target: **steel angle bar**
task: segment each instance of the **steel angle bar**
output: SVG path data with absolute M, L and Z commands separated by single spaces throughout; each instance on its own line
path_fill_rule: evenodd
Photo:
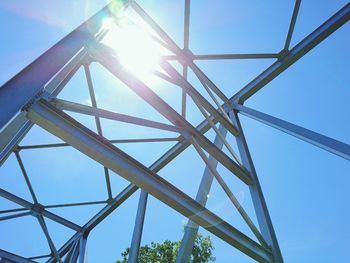
M 178 73 L 176 69 L 172 67 L 170 63 L 164 60 L 159 63 L 167 73 L 175 79 L 179 81 L 183 90 L 185 90 L 188 95 L 200 102 L 201 105 L 216 118 L 218 119 L 218 121 L 224 125 L 226 129 L 236 136 L 239 134 L 236 129 L 233 125 L 226 112 L 224 111 L 219 102 L 212 93 L 204 81 L 200 77 L 200 80 L 206 90 L 217 106 L 221 112 L 221 114 L 192 86 L 189 82 Z M 228 101 L 227 97 L 224 101 Z M 210 81 L 208 78 L 206 80 Z
M 2 258 L 5 262 L 6 263 L 36 263 L 35 261 L 28 259 L 27 259 L 23 257 L 9 252 L 4 250 L 0 249 L 0 258 Z M 1 263 L 3 261 L 1 260 L 0 260 Z
M 192 141 L 195 148 L 198 153 L 203 160 L 210 171 L 216 179 L 226 194 L 241 216 L 252 232 L 264 247 L 268 247 L 267 243 L 266 242 L 256 226 L 244 209 L 235 196 L 216 169 L 216 168 L 211 165 L 211 162 L 195 139 L 192 137 L 189 139 Z
M 109 140 L 110 142 L 114 144 L 129 143 L 134 143 L 153 142 L 175 142 L 179 141 L 179 138 L 174 138 L 165 137 L 161 138 L 152 138 L 122 139 L 117 139 Z M 67 147 L 71 147 L 69 144 L 65 143 L 55 143 L 51 144 L 46 144 L 30 145 L 18 146 L 17 149 L 20 150 L 39 149 L 48 148 Z
M 68 263 L 72 262 L 73 253 L 75 252 L 77 245 L 78 242 L 76 241 L 71 243 L 67 253 L 65 255 L 61 255 L 59 252 L 58 250 L 58 252 L 62 258 L 64 257 L 63 263 Z M 76 261 L 74 262 L 76 263 Z
M 251 53 L 253 54 L 192 54 L 191 57 L 192 60 L 231 60 L 250 59 L 275 59 L 279 58 L 279 54 L 277 53 L 255 53 L 257 54 Z M 166 55 L 161 58 L 169 61 L 176 60 L 180 60 L 181 62 L 181 58 L 177 55 Z
M 192 221 L 205 228 L 212 233 L 251 257 L 262 262 L 271 262 L 271 256 L 270 252 L 248 237 L 199 204 L 195 201 L 152 171 L 123 152 L 106 140 L 97 136 L 96 134 L 80 124 L 63 112 L 55 108 L 47 101 L 41 99 L 28 108 L 27 116 L 29 119 L 46 130 L 62 139 L 86 155 L 128 180 L 187 217 L 191 217 Z
M 153 71 L 153 74 L 158 77 L 164 80 L 177 86 L 180 86 L 181 85 L 179 81 L 177 80 L 175 80 L 167 75 L 159 71 Z
M 97 103 L 93 86 L 89 65 L 85 64 L 84 67 L 85 74 L 87 82 L 90 98 L 92 107 L 97 108 Z M 101 136 L 103 136 L 102 128 L 100 120 L 98 116 L 95 116 L 95 122 L 98 133 Z
M 181 109 L 181 113 L 182 117 L 186 119 L 186 115 L 187 101 L 187 94 L 185 89 L 182 89 L 182 94 L 181 101 L 182 99 Z M 186 81 L 188 78 L 188 68 L 185 64 L 183 67 L 183 77 Z M 181 87 L 181 84 L 177 85 Z
M 165 111 L 159 111 L 161 104 L 166 104 L 156 93 L 151 90 L 120 64 L 113 50 L 107 46 L 96 41 L 96 42 L 91 43 L 89 51 L 92 56 L 108 70 L 117 77 L 136 93 L 156 109 L 166 118 L 166 113 L 170 113 L 170 111 L 176 113 L 176 111 L 168 109 Z M 160 63 L 167 73 L 176 80 L 179 80 L 182 88 L 186 89 L 189 95 L 197 97 L 205 109 L 218 119 L 225 127 L 229 131 L 236 136 L 238 133 L 228 117 L 226 118 L 217 111 L 195 88 L 187 81 L 166 61 L 161 61 Z M 144 87 L 141 94 L 139 86 Z M 146 93 L 151 98 L 146 97 Z M 168 108 L 171 106 L 167 105 L 165 106 Z M 136 90 L 138 88 L 138 93 Z
M 170 51 L 174 52 L 178 58 L 182 61 L 182 63 L 186 64 L 191 67 L 196 67 L 192 60 L 192 53 L 187 50 L 184 50 L 187 52 L 183 52 L 180 48 L 170 36 L 154 21 L 152 17 L 147 14 L 142 8 L 142 7 L 138 5 L 136 1 L 132 1 L 130 6 L 134 9 L 145 22 L 152 28 L 156 33 L 169 45 Z M 214 85 L 210 86 L 216 94 L 225 102 L 226 102 L 226 96 Z M 202 77 L 208 77 L 202 72 L 201 71 Z
M 33 260 L 37 259 L 48 258 L 52 255 L 50 254 L 46 254 L 46 255 L 32 256 L 27 259 L 29 259 Z
M 82 228 L 78 225 L 53 213 L 48 211 L 44 209 L 42 205 L 38 204 L 33 204 L 19 197 L 0 188 L 0 196 L 15 203 L 22 206 L 27 209 L 32 211 L 35 215 L 40 214 L 54 221 L 63 225 L 76 231 L 80 231 L 81 229 Z
M 72 243 L 70 248 L 63 262 L 66 263 L 77 263 L 77 262 L 79 255 L 79 251 L 80 245 L 79 247 L 80 241 L 81 240 L 77 240 Z
M 33 214 L 32 213 L 30 210 L 29 212 L 25 212 L 13 214 L 1 217 L 0 216 L 0 221 L 2 221 L 11 219 L 25 216 Z
M 100 31 L 103 19 L 110 15 L 109 4 L 57 43 L 14 77 L 4 84 L 0 90 L 0 104 L 3 109 L 0 119 L 0 127 L 2 127 L 16 115 L 26 103 L 34 97 L 48 82 L 66 64 L 87 44 L 94 39 L 94 36 Z M 53 59 L 56 63 L 51 63 Z
M 240 103 L 241 104 L 262 88 L 276 77 L 290 66 L 320 43 L 348 21 L 350 18 L 350 3 L 348 3 L 336 13 L 315 30 L 295 46 L 282 58 L 274 63 L 268 68 L 234 95 L 230 100 L 234 104 Z
M 44 233 L 51 251 L 54 256 L 55 256 L 56 260 L 60 263 L 62 263 L 62 261 L 57 251 L 49 233 L 44 219 L 42 216 L 43 215 L 37 215 L 37 218 L 40 225 Z
M 87 241 L 87 237 L 82 236 L 79 242 L 79 263 L 85 263 L 86 261 L 86 256 L 87 250 L 86 252 Z
M 212 128 L 213 128 L 215 132 L 218 137 L 223 143 L 227 149 L 239 165 L 243 167 L 243 165 L 239 157 L 234 151 L 225 138 L 221 133 L 217 127 L 215 125 L 208 114 L 199 103 L 195 99 L 194 101 L 195 103 L 202 114 L 209 123 L 211 127 Z
M 190 0 L 185 0 L 184 23 L 184 49 L 189 49 L 189 41 L 190 17 Z
M 109 203 L 104 207 L 87 222 L 82 228 L 81 232 L 76 233 L 57 251 L 62 258 L 66 253 L 69 253 L 69 249 L 76 240 L 79 240 L 82 233 L 85 233 L 86 236 L 93 229 L 109 215 L 134 193 L 138 190 L 138 187 L 132 184 L 130 184 L 120 192 L 116 197 L 109 201 Z M 50 258 L 47 262 L 48 263 L 56 262 L 54 258 Z
M 185 0 L 184 17 L 184 50 L 189 50 L 189 42 L 190 36 L 189 38 L 190 30 L 190 0 Z M 186 105 L 187 95 L 185 90 L 183 88 L 182 93 L 182 101 L 181 114 L 185 119 L 186 117 Z M 187 80 L 188 76 L 188 67 L 187 65 L 183 65 L 183 70 L 182 75 L 185 80 Z
M 78 232 L 72 236 L 59 250 L 57 250 L 58 253 L 61 258 L 65 257 L 64 263 L 68 262 L 72 262 L 76 263 L 79 251 L 79 238 L 81 237 L 81 233 L 79 232 Z M 56 257 L 51 256 L 46 262 L 57 262 L 55 258 Z M 73 260 L 74 256 L 76 253 L 76 257 L 75 260 Z
M 145 215 L 147 205 L 148 193 L 142 190 L 141 189 L 140 195 L 137 212 L 135 222 L 133 234 L 129 252 L 128 263 L 137 263 L 138 259 L 139 250 L 141 241 Z
M 30 192 L 34 203 L 38 203 L 38 201 L 33 188 L 30 181 L 25 168 L 19 153 L 18 151 L 15 151 L 15 155 L 21 170 L 23 176 L 26 182 L 28 188 Z
M 185 228 L 184 233 L 178 252 L 176 259 L 176 263 L 189 262 L 191 253 L 193 248 L 198 231 L 198 225 L 189 220 Z M 205 206 L 208 198 L 213 179 L 213 175 L 206 165 L 202 178 L 196 197 L 196 201 L 203 206 Z M 213 143 L 221 150 L 224 144 L 217 134 Z M 216 168 L 218 164 L 218 161 L 210 155 L 209 157 L 209 161 L 212 167 Z M 219 132 L 225 137 L 227 133 L 226 129 L 221 125 L 219 127 Z
M 121 66 L 116 58 L 111 55 L 108 50 L 105 50 L 103 46 L 97 43 L 98 45 L 98 50 L 93 47 L 90 49 L 93 56 L 108 70 L 117 77 L 138 95 L 147 102 L 161 114 L 176 126 L 194 136 L 202 146 L 204 148 L 211 154 L 222 164 L 246 184 L 250 184 L 250 179 L 246 172 L 229 157 L 223 152 L 219 150 L 216 146 L 194 127 L 188 122 L 169 105 L 156 94 L 156 93 Z M 221 122 L 226 128 L 225 124 Z
M 0 144 L 0 164 L 2 164 L 17 145 L 33 125 L 25 116 L 25 112 L 20 112 L 14 119 L 10 121 L 8 125 L 1 131 L 0 136 L 1 137 Z M 62 70 L 45 86 L 44 90 L 53 96 L 57 95 L 76 72 L 80 68 L 81 62 L 85 59 L 86 55 L 85 49 L 78 53 L 70 62 L 66 64 Z
M 108 204 L 90 220 L 83 227 L 81 232 L 89 232 L 101 222 L 121 204 L 125 201 L 139 189 L 136 185 L 130 184 L 122 191 Z M 149 167 L 153 172 L 158 172 L 163 168 L 190 145 L 189 141 L 185 140 L 183 136 L 179 136 L 178 140 L 179 142 L 171 148 Z M 77 233 L 68 240 L 59 250 L 61 257 L 67 251 L 67 247 L 76 239 L 79 233 Z M 209 127 L 203 123 L 196 127 L 202 133 L 209 131 Z M 48 262 L 52 263 L 52 257 Z
M 290 45 L 293 33 L 297 18 L 301 2 L 301 0 L 295 0 L 295 3 L 292 16 L 288 30 L 287 36 L 285 41 L 284 50 L 288 50 Z
M 110 214 L 139 189 L 138 187 L 130 183 L 125 189 L 121 191 L 118 195 L 103 208 L 90 220 L 82 227 L 82 232 L 89 232 L 101 222 Z M 191 144 L 181 136 L 180 142 L 174 146 L 162 156 L 154 163 L 149 168 L 154 172 L 158 172 L 164 167 L 173 159 L 177 156 L 185 149 Z M 58 251 L 61 257 L 67 252 L 70 244 L 79 237 L 79 233 L 74 234 Z M 202 128 L 204 127 L 199 127 L 199 130 L 203 133 L 207 131 Z M 54 259 L 52 257 L 47 263 L 52 263 Z
M 88 64 L 84 64 L 84 69 L 88 87 L 91 103 L 91 105 L 95 108 L 97 108 L 97 103 L 96 99 L 92 80 L 89 66 Z M 104 170 L 106 186 L 107 189 L 108 199 L 112 199 L 112 192 L 110 180 L 109 171 L 104 166 L 103 170 Z M 100 118 L 97 116 L 95 116 L 95 122 L 98 134 L 103 137 L 103 133 Z
M 282 131 L 304 141 L 344 158 L 345 159 L 350 160 L 350 145 L 318 133 L 302 127 L 280 119 L 275 117 L 255 110 L 241 105 L 236 105 L 235 109 L 239 111 L 242 114 L 267 125 Z
M 58 208 L 65 207 L 78 206 L 95 205 L 101 204 L 105 204 L 108 202 L 106 201 L 90 201 L 92 202 L 88 202 L 72 203 L 61 204 L 51 205 L 44 205 L 44 208 L 48 209 L 49 208 Z
M 239 97 L 246 92 L 251 91 L 255 91 L 250 96 L 257 91 L 263 87 L 273 79 L 276 77 L 290 66 L 300 59 L 300 58 L 319 44 L 326 38 L 349 20 L 350 12 L 350 4 L 347 4 L 334 15 L 318 28 L 305 38 L 296 45 L 288 54 L 284 59 L 277 62 L 273 64 L 261 74 L 247 85 L 247 86 L 230 98 L 230 107 L 226 104 L 221 105 L 228 113 L 234 104 L 235 106 L 239 100 Z M 203 133 L 209 130 L 210 126 L 208 121 L 205 120 L 197 126 L 197 129 L 201 130 Z M 170 151 L 180 150 L 183 146 L 181 139 L 177 146 Z M 217 123 L 217 119 L 213 119 L 213 123 Z M 148 17 L 146 17 L 148 22 L 149 22 Z
M 242 59 L 276 59 L 278 58 L 278 54 L 272 53 L 263 53 L 257 54 L 259 53 L 253 54 L 255 53 L 251 54 L 217 54 L 197 55 L 193 55 L 193 57 L 191 57 L 195 60 L 223 60 Z
M 209 95 L 215 103 L 220 111 L 222 112 L 223 116 L 231 121 L 228 116 L 226 111 L 223 108 L 217 99 L 213 94 L 211 91 L 216 89 L 219 90 L 215 84 L 195 65 L 191 67 L 192 70 L 195 74 Z M 228 103 L 229 101 L 227 97 L 224 94 L 220 97 L 224 97 L 223 102 L 229 105 Z
M 258 177 L 255 170 L 254 164 L 250 155 L 249 150 L 244 134 L 243 130 L 241 126 L 237 112 L 231 112 L 230 114 L 232 119 L 237 126 L 240 130 L 240 136 L 236 137 L 237 144 L 241 157 L 243 163 L 250 173 L 253 180 L 253 184 L 248 186 L 249 188 L 259 226 L 261 234 L 263 235 L 264 239 L 271 248 L 273 256 L 273 261 L 277 263 L 283 263 L 283 259 L 282 256 L 277 239 L 264 197 L 260 184 Z
M 17 208 L 15 209 L 2 210 L 1 209 L 0 214 L 8 213 L 19 212 L 29 210 L 25 208 Z
M 94 107 L 92 107 L 77 103 L 54 98 L 50 102 L 56 107 L 60 109 L 89 115 L 101 118 L 119 121 L 133 124 L 141 126 L 149 127 L 174 132 L 180 132 L 180 129 L 174 126 L 162 123 L 141 118 L 123 114 L 110 111 Z
M 7 82 L 0 88 L 0 104 L 3 109 L 0 118 L 0 128 L 2 141 L 0 139 L 0 165 L 4 162 L 9 155 L 23 137 L 30 129 L 32 125 L 24 116 L 20 111 L 23 106 L 34 97 L 43 89 L 52 93 L 55 97 L 66 83 L 75 73 L 81 65 L 81 61 L 86 58 L 85 46 L 89 41 L 95 37 L 99 39 L 104 36 L 101 33 L 101 27 L 104 18 L 110 15 L 110 9 L 114 4 L 114 0 L 74 30 Z M 125 9 L 129 4 L 127 0 L 120 1 L 120 9 Z M 54 59 L 55 63 L 51 63 Z

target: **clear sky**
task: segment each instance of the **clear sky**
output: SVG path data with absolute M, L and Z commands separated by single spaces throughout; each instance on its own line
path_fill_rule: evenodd
M 349 262 L 350 233 L 349 184 L 350 163 L 344 159 L 269 127 L 242 116 L 241 120 L 274 225 L 285 262 Z M 247 101 L 246 105 L 350 144 L 349 104 L 350 60 L 348 49 L 350 41 L 350 25 L 349 22 Z M 294 1 L 271 0 L 267 1 L 226 1 L 192 0 L 191 4 L 190 49 L 196 54 L 237 53 L 278 53 L 283 47 L 293 7 Z M 14 0 L 0 2 L 0 86 L 5 82 L 104 5 L 107 0 L 89 0 L 35 1 Z M 44 205 L 88 201 L 105 200 L 107 196 L 102 167 L 72 148 L 58 148 L 22 151 L 21 155 L 40 203 Z M 89 262 L 108 263 L 120 258 L 120 253 L 130 244 L 139 194 L 138 191 L 90 234 L 88 245 Z M 155 111 L 98 65 L 93 63 L 92 72 L 99 107 L 137 116 L 167 122 Z M 0 222 L 0 248 L 29 257 L 50 253 L 45 238 L 35 218 L 27 217 Z M 203 70 L 229 97 L 275 61 L 270 59 L 257 60 L 211 61 L 197 62 Z M 185 218 L 151 196 L 147 208 L 142 244 L 168 239 L 177 240 L 181 238 Z M 205 167 L 193 148 L 189 148 L 168 166 L 161 170 L 159 174 L 194 198 Z M 348 2 L 335 0 L 312 1 L 302 1 L 291 46 L 295 45 Z M 139 2 L 181 47 L 183 42 L 183 1 L 167 0 L 149 0 Z M 105 136 L 110 139 L 133 138 L 172 137 L 177 134 L 102 120 Z M 252 236 L 219 186 L 214 182 L 207 205 L 224 219 L 248 235 Z M 15 159 L 12 155 L 0 170 L 0 187 L 30 201 L 30 195 Z M 150 165 L 174 143 L 116 145 L 146 165 Z M 89 92 L 81 69 L 58 97 L 81 103 L 89 103 Z M 217 262 L 253 262 L 249 258 L 206 231 L 200 230 L 205 235 L 212 235 Z M 104 205 L 49 209 L 56 213 L 82 225 Z M 247 211 L 254 217 L 248 188 L 219 165 L 219 170 Z M 179 112 L 181 103 L 181 91 L 174 86 L 159 82 L 153 89 Z M 24 145 L 60 142 L 56 138 L 36 126 L 20 144 Z M 74 232 L 47 219 L 48 228 L 58 249 Z M 111 172 L 113 196 L 129 183 Z M 191 102 L 188 107 L 188 119 L 195 125 L 203 119 Z M 75 114 L 71 115 L 95 131 L 93 118 Z M 16 208 L 15 204 L 0 198 L 0 210 Z M 203 93 L 202 89 L 191 73 L 188 79 Z M 233 136 L 227 138 L 236 149 Z M 213 139 L 213 132 L 206 135 Z

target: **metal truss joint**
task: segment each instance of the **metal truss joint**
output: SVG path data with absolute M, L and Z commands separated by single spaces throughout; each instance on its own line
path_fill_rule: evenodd
M 187 66 L 193 63 L 195 57 L 191 50 L 187 49 L 189 48 L 184 48 L 180 54 L 178 54 L 179 60 L 179 61 L 183 66 Z
M 283 49 L 279 52 L 277 56 L 279 61 L 281 61 L 285 59 L 290 53 L 290 50 L 285 48 Z
M 45 92 L 44 88 L 43 88 L 33 97 L 22 107 L 21 111 L 28 112 L 32 106 L 34 104 L 43 97 L 43 95 Z
M 39 215 L 37 214 L 42 214 L 45 209 L 44 205 L 43 205 L 39 203 L 36 203 L 31 206 L 31 210 L 34 214 Z

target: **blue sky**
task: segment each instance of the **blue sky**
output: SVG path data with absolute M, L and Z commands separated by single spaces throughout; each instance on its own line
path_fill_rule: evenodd
M 350 211 L 348 203 L 350 196 L 348 189 L 350 165 L 348 161 L 274 129 L 242 116 L 241 120 L 279 241 L 285 262 L 350 262 L 348 251 L 350 244 Z M 350 144 L 349 105 L 350 62 L 349 47 L 350 24 L 346 24 L 331 36 L 247 101 L 245 105 L 305 127 Z M 201 1 L 191 1 L 190 49 L 196 54 L 217 53 L 268 53 L 279 52 L 283 47 L 293 7 L 293 1 L 265 1 Z M 0 33 L 2 37 L 0 53 L 0 86 L 105 4 L 105 0 L 23 1 L 0 1 Z M 102 167 L 72 148 L 58 148 L 54 150 L 29 150 L 20 152 L 39 201 L 44 204 L 103 200 L 107 198 Z M 91 233 L 88 244 L 89 262 L 113 262 L 130 243 L 136 211 L 139 192 L 137 192 Z M 160 121 L 164 119 L 99 65 L 94 64 L 91 69 L 99 107 Z M 229 98 L 275 60 L 265 60 L 201 61 L 197 63 Z M 0 248 L 27 256 L 33 256 L 50 252 L 36 219 L 29 217 L 0 222 Z M 149 197 L 142 243 L 180 239 L 185 218 L 153 197 Z M 195 196 L 204 168 L 203 164 L 193 148 L 189 148 L 168 166 L 161 170 L 160 174 L 190 196 Z M 347 1 L 306 1 L 302 2 L 292 42 L 292 47 L 344 5 Z M 182 1 L 151 1 L 138 1 L 174 39 L 182 46 L 183 11 L 184 5 Z M 216 182 L 214 182 L 207 206 L 224 219 L 251 237 L 249 231 Z M 102 124 L 106 137 L 111 139 L 130 138 L 171 137 L 175 134 L 103 120 Z M 15 159 L 12 155 L 0 170 L 0 187 L 26 199 L 31 199 Z M 142 163 L 149 165 L 174 143 L 117 145 Z M 88 89 L 81 69 L 58 97 L 85 104 L 89 102 Z M 251 262 L 253 261 L 212 235 L 217 262 Z M 49 210 L 82 225 L 103 206 L 101 205 L 76 208 L 58 208 Z M 248 212 L 254 215 L 248 188 L 219 166 L 219 171 Z M 154 90 L 179 112 L 181 91 L 172 85 L 159 84 Z M 21 143 L 22 145 L 58 142 L 56 138 L 36 126 Z M 58 248 L 74 233 L 47 219 L 49 230 Z M 113 196 L 129 183 L 112 173 Z M 195 125 L 203 119 L 189 100 L 188 119 Z M 95 130 L 93 118 L 75 114 L 70 114 L 89 127 Z M 14 204 L 0 198 L 0 209 L 16 208 Z M 202 88 L 191 73 L 189 79 L 202 93 Z M 229 142 L 235 147 L 234 138 L 228 137 Z M 210 131 L 207 136 L 212 139 L 214 134 Z M 202 234 L 209 235 L 207 231 L 201 229 Z

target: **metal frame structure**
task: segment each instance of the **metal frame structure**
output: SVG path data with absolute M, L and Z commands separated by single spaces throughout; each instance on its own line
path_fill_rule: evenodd
M 177 86 L 182 89 L 182 109 L 180 114 L 144 83 L 121 65 L 112 50 L 100 42 L 109 31 L 103 25 L 103 19 L 107 17 L 118 19 L 111 10 L 112 2 L 64 38 L 2 86 L 0 90 L 0 103 L 2 110 L 0 116 L 0 161 L 5 162 L 10 153 L 15 155 L 31 195 L 32 203 L 0 188 L 0 196 L 24 207 L 0 211 L 0 221 L 26 216 L 36 217 L 50 248 L 50 253 L 29 258 L 23 257 L 0 249 L 0 262 L 27 263 L 46 257 L 48 263 L 59 262 L 85 262 L 85 250 L 90 232 L 141 187 L 141 191 L 128 262 L 136 262 L 141 240 L 148 194 L 152 195 L 189 219 L 180 247 L 176 262 L 188 262 L 199 227 L 203 227 L 232 246 L 258 262 L 284 262 L 259 182 L 239 118 L 240 113 L 349 160 L 350 156 L 350 145 L 244 106 L 244 102 L 343 25 L 350 19 L 350 2 L 292 48 L 290 44 L 301 1 L 296 0 L 285 44 L 280 52 L 273 54 L 215 54 L 195 55 L 189 49 L 190 0 L 185 0 L 183 48 L 179 47 L 171 38 L 142 8 L 136 1 L 124 1 L 120 9 L 131 8 L 156 32 L 155 40 L 174 54 L 162 58 L 160 65 L 164 73 L 154 72 L 156 76 Z M 27 149 L 65 147 L 71 146 L 103 165 L 108 196 L 107 200 L 46 206 L 40 203 L 31 184 L 30 178 L 22 161 L 20 152 Z M 99 63 L 167 119 L 172 124 L 165 124 L 98 108 L 90 71 L 89 63 Z M 210 80 L 196 64 L 195 60 L 238 59 L 256 59 L 273 58 L 275 62 L 230 98 L 226 97 L 217 85 Z M 193 146 L 206 166 L 196 198 L 193 199 L 157 174 L 164 167 L 189 146 Z M 163 138 L 109 140 L 103 137 L 100 118 L 124 122 L 179 133 L 177 138 Z M 213 179 L 218 182 L 255 237 L 254 241 L 205 207 Z M 116 147 L 115 143 L 155 142 L 156 141 L 172 141 L 177 142 L 148 168 Z M 84 67 L 92 105 L 88 106 L 55 98 L 80 67 Z M 239 202 L 217 169 L 219 163 L 249 187 L 258 223 L 257 227 Z M 47 210 L 54 207 L 83 206 L 103 203 L 104 207 L 84 225 L 78 225 Z M 65 143 L 34 145 L 18 145 L 33 125 L 37 125 L 63 140 Z M 55 247 L 45 222 L 48 218 L 76 232 L 61 248 Z M 196 127 L 186 119 L 186 102 L 191 98 L 205 119 Z M 128 186 L 114 197 L 112 193 L 109 170 L 131 182 Z M 76 112 L 95 117 L 96 134 L 63 111 Z M 189 69 L 193 71 L 214 103 L 209 102 L 187 79 Z M 238 149 L 236 154 L 226 138 L 226 134 L 236 137 Z M 180 74 L 168 61 L 175 60 L 181 63 L 183 70 Z M 206 137 L 205 133 L 211 129 L 217 134 L 213 142 Z M 229 154 L 224 153 L 224 146 Z

